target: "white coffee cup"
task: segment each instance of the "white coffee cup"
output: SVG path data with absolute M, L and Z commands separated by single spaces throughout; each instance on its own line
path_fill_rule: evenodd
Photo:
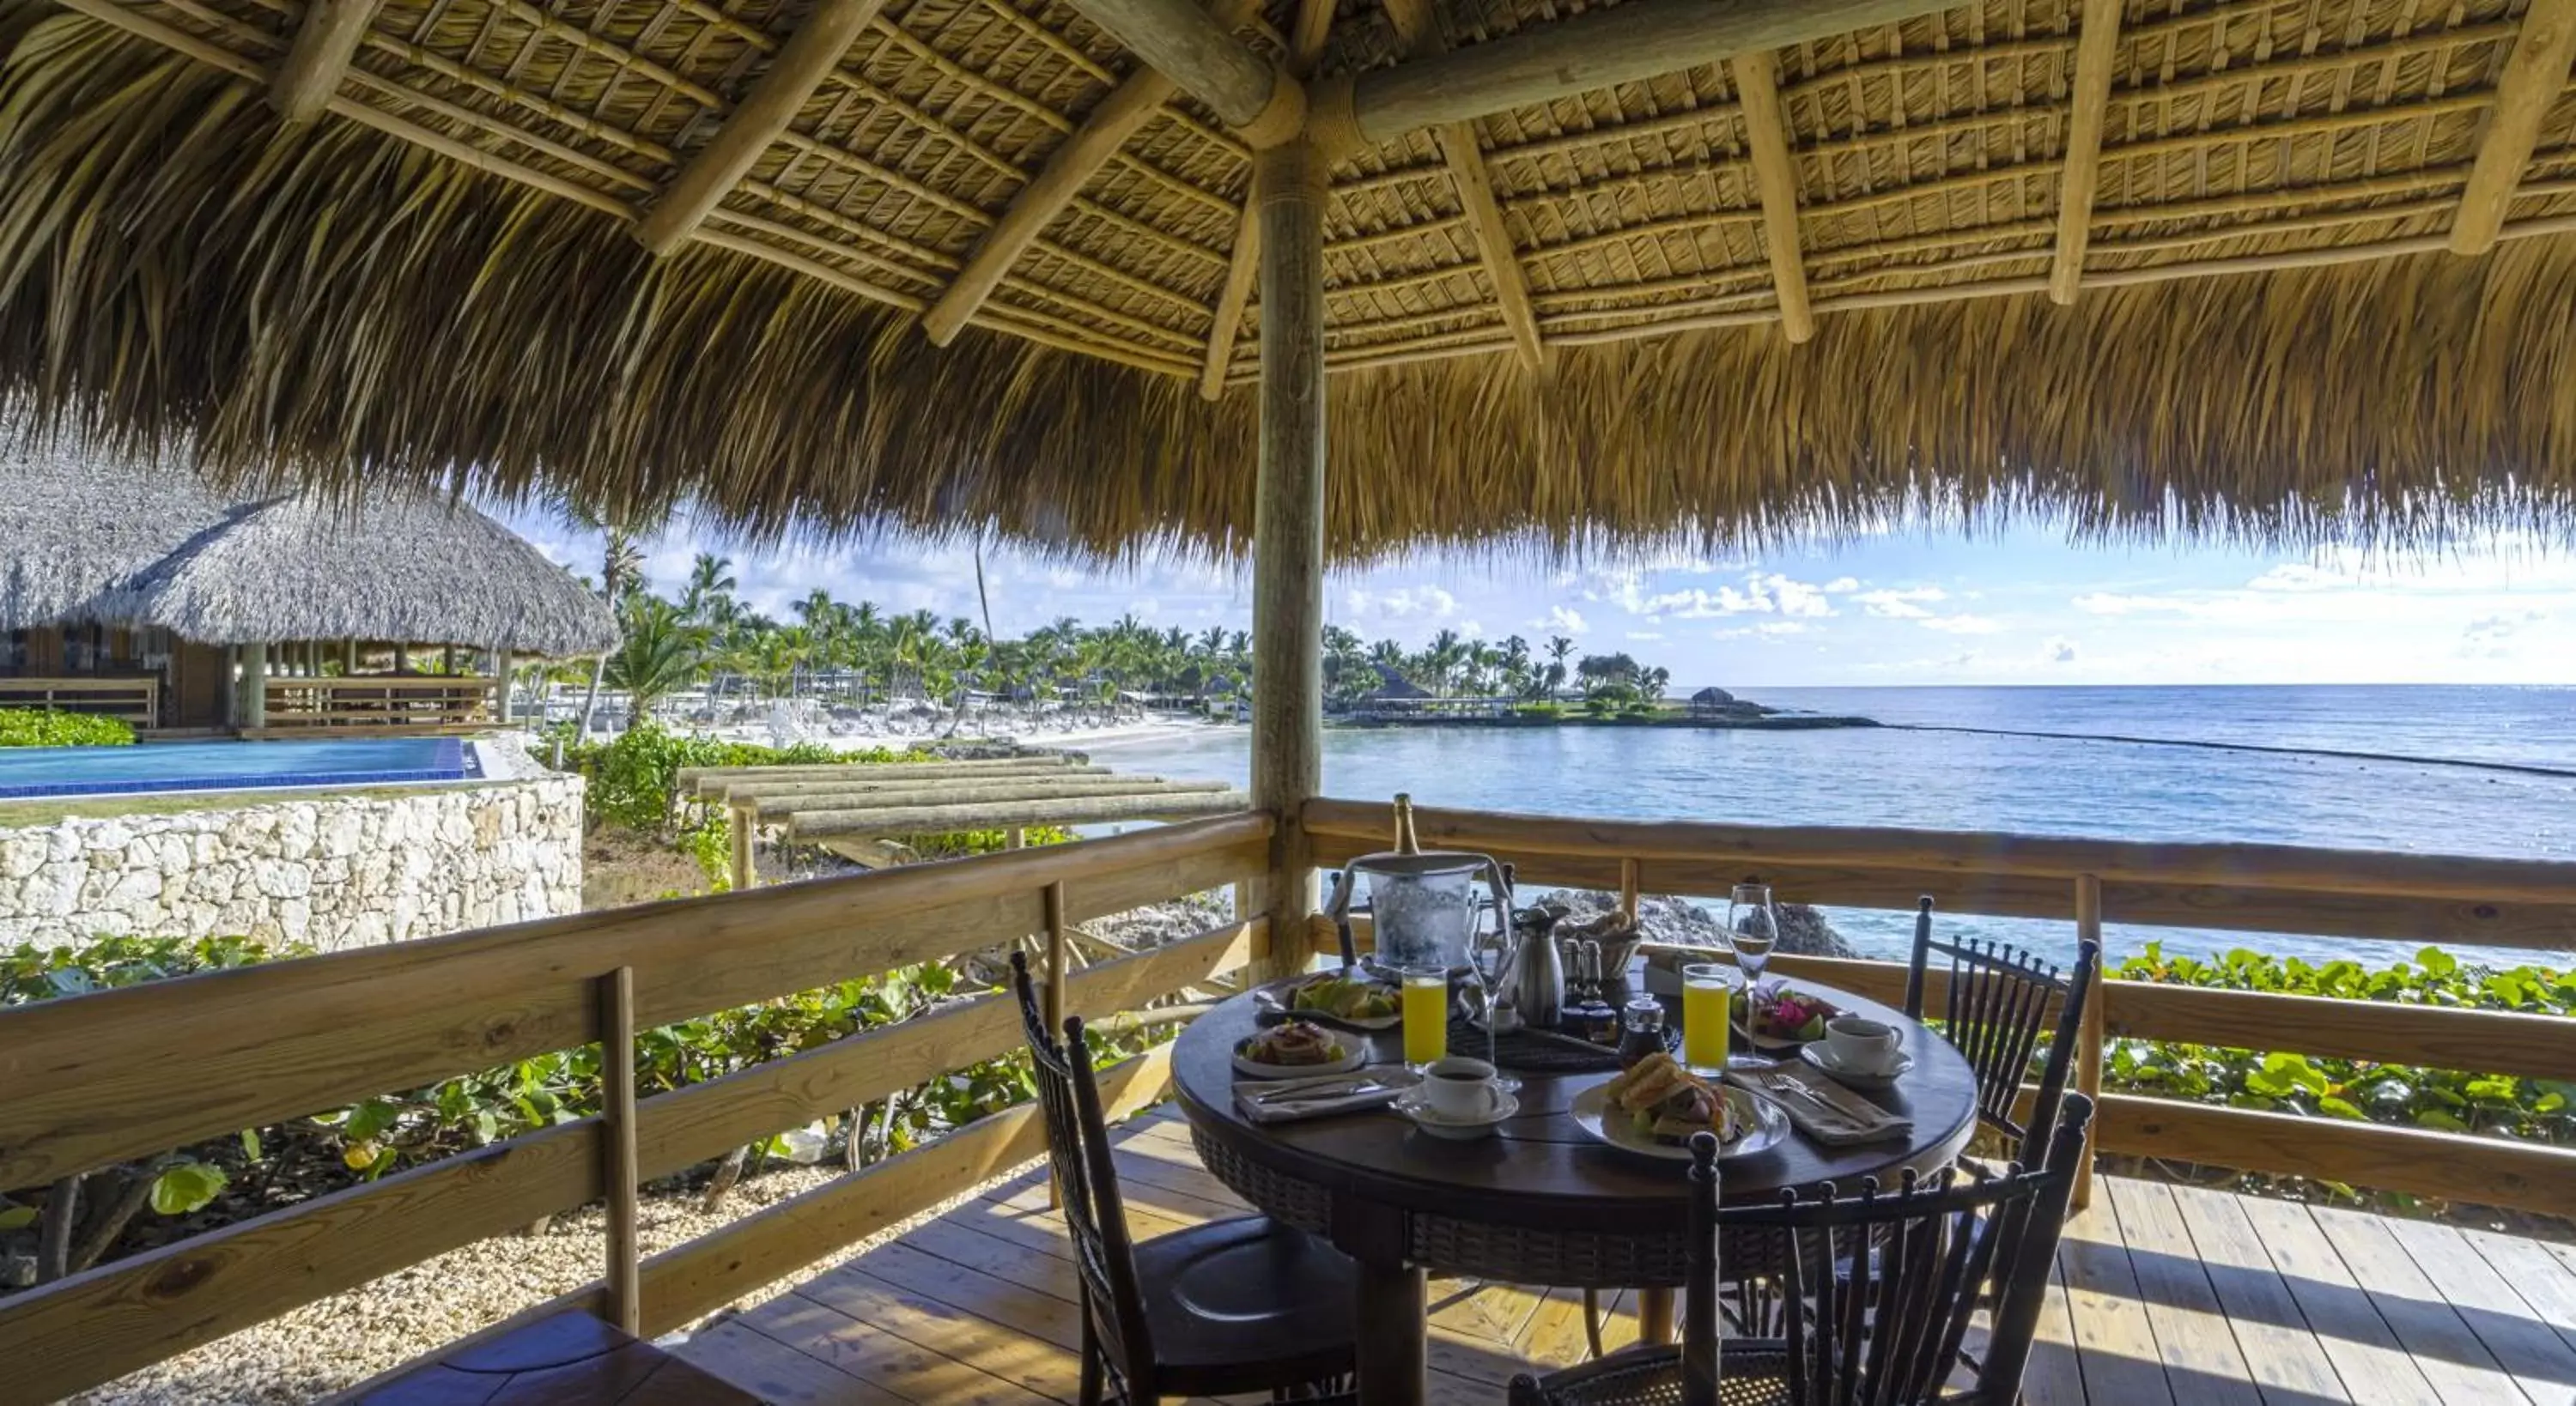
M 1499 1092 L 1494 1083 L 1498 1071 L 1487 1061 L 1452 1055 L 1427 1065 L 1423 1080 L 1424 1097 L 1431 1110 L 1444 1117 L 1462 1120 L 1488 1117 L 1496 1109 Z
M 1882 1075 L 1894 1071 L 1901 1058 L 1902 1032 L 1896 1027 L 1860 1016 L 1844 1015 L 1829 1020 L 1826 1027 L 1827 1046 L 1837 1064 L 1861 1074 Z

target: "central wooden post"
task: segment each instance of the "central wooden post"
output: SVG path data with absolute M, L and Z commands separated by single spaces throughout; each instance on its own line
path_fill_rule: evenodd
M 1324 317 L 1322 216 L 1327 192 L 1327 162 L 1312 142 L 1298 140 L 1256 151 L 1253 196 L 1260 214 L 1260 431 L 1254 543 L 1254 684 L 1251 792 L 1254 804 L 1279 818 L 1262 904 L 1270 919 L 1270 952 L 1260 964 L 1265 977 L 1301 968 L 1310 946 L 1307 925 L 1317 906 L 1315 877 L 1302 824 L 1302 805 L 1320 791 L 1322 700 L 1321 656 L 1325 443 Z

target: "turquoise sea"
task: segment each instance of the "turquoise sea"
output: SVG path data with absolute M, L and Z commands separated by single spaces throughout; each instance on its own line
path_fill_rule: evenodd
M 1868 716 L 1900 727 L 1783 732 L 1664 729 L 1333 729 L 1326 738 L 1325 787 L 1334 796 L 1374 799 L 1409 790 L 1423 805 L 1780 825 L 1876 825 L 2172 841 L 2240 841 L 2576 861 L 2576 687 L 2282 687 L 1752 689 L 1742 696 L 1778 708 Z M 2159 939 L 2169 951 L 2210 954 L 2241 946 L 2317 960 L 2389 961 L 2413 955 L 2408 944 L 2135 927 L 2112 924 L 2105 937 L 2118 957 Z M 1125 771 L 1244 781 L 1248 732 L 1227 728 L 1201 736 L 1094 746 L 1095 759 Z M 1909 915 L 1828 908 L 1838 930 L 1866 953 L 1901 956 L 1911 938 Z M 1954 916 L 1944 922 L 2059 952 L 2072 950 L 2068 925 Z M 2576 931 L 2558 953 L 2462 952 L 2479 960 L 2576 965 Z M 2271 753 L 2100 739 L 2110 737 L 2312 750 Z M 2040 738 L 1915 728 L 2082 735 Z M 2355 751 L 2426 759 L 2397 761 L 2333 754 Z

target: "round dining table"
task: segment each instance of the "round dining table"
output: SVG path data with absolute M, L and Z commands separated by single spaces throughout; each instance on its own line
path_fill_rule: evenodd
M 1355 1316 L 1362 1406 L 1422 1401 L 1426 1387 L 1426 1275 L 1435 1274 L 1528 1285 L 1641 1290 L 1641 1320 L 1649 1333 L 1669 1333 L 1671 1290 L 1683 1283 L 1687 1165 L 1601 1144 L 1568 1111 L 1573 1099 L 1615 1072 L 1548 1073 L 1505 1069 L 1520 1081 L 1517 1112 L 1486 1138 L 1454 1142 L 1421 1131 L 1387 1107 L 1283 1123 L 1255 1124 L 1237 1106 L 1232 1051 L 1261 1024 L 1255 992 L 1230 998 L 1189 1025 L 1173 1048 L 1173 1082 L 1206 1169 L 1263 1213 L 1329 1240 L 1359 1266 Z M 1795 983 L 1845 1010 L 1900 1026 L 1913 1063 L 1892 1088 L 1864 1095 L 1911 1120 L 1907 1135 L 1854 1146 L 1828 1147 L 1794 1130 L 1778 1146 L 1721 1163 L 1721 1196 L 1728 1205 L 1777 1200 L 1783 1188 L 1854 1187 L 1871 1176 L 1890 1186 L 1908 1170 L 1930 1172 L 1954 1162 L 1975 1131 L 1975 1080 L 1969 1064 L 1946 1040 L 1882 1003 L 1815 983 Z M 1372 1064 L 1402 1062 L 1400 1029 L 1368 1035 Z

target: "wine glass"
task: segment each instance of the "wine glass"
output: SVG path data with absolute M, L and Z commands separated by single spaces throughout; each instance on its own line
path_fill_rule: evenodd
M 1760 884 L 1738 884 L 1732 890 L 1727 921 L 1729 940 L 1748 986 L 1759 981 L 1778 940 L 1778 925 L 1770 888 Z

